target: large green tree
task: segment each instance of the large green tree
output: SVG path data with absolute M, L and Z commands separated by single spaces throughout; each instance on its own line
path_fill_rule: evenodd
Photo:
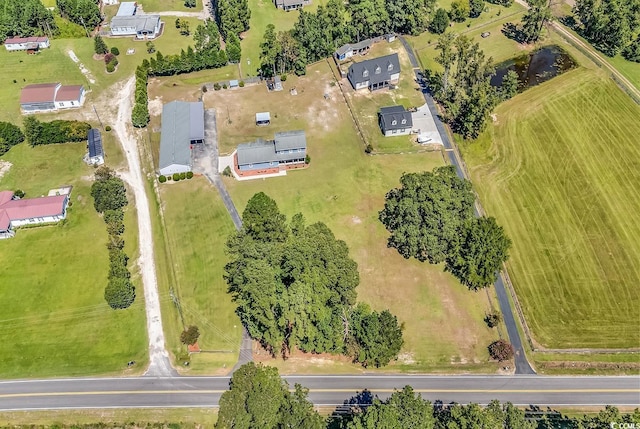
M 578 28 L 582 34 L 586 38 L 598 49 L 607 55 L 613 56 L 625 49 L 640 35 L 640 2 L 636 0 L 576 0 L 573 11 L 579 23 Z
M 258 192 L 247 203 L 242 215 L 243 227 L 247 234 L 257 241 L 264 242 L 284 242 L 288 236 L 288 229 L 286 223 L 286 217 L 279 210 L 275 201 L 262 192 Z
M 10 148 L 24 141 L 25 137 L 19 127 L 11 123 L 7 122 L 0 122 L 0 156 L 7 152 Z
M 386 310 L 379 313 L 371 310 L 366 304 L 359 303 L 355 308 L 350 319 L 349 328 L 350 340 L 348 346 L 348 354 L 354 357 L 354 361 L 362 363 L 365 367 L 372 365 L 376 367 L 384 366 L 397 357 L 404 342 L 402 336 L 403 326 L 399 324 L 396 317 Z
M 104 293 L 104 298 L 112 309 L 126 309 L 135 301 L 135 289 L 128 278 L 118 277 L 114 277 L 109 280 Z
M 122 180 L 117 177 L 113 176 L 103 180 L 96 180 L 91 187 L 91 194 L 94 199 L 94 206 L 96 210 L 101 213 L 110 210 L 117 210 L 122 208 L 127 205 L 126 189 Z
M 66 18 L 70 21 L 83 26 L 89 32 L 99 25 L 102 20 L 98 3 L 94 0 L 56 0 L 56 5 L 62 17 Z
M 474 196 L 470 182 L 457 177 L 454 166 L 438 167 L 432 172 L 404 174 L 400 180 L 401 186 L 387 192 L 384 209 L 379 213 L 379 218 L 391 234 L 388 240 L 388 246 L 396 248 L 401 255 L 406 258 L 414 257 L 419 260 L 434 263 L 442 262 L 456 245 L 462 225 L 473 217 Z
M 55 35 L 58 31 L 52 12 L 45 7 L 41 0 L 0 0 L 0 42 L 3 42 L 6 38 L 15 37 L 22 37 L 46 35 Z
M 435 13 L 431 22 L 429 26 L 429 30 L 433 33 L 437 34 L 441 34 L 445 32 L 445 31 L 449 25 L 450 21 L 449 16 L 446 10 L 442 8 L 438 8 Z
M 297 384 L 293 393 L 289 392 L 288 384 L 280 378 L 277 369 L 249 363 L 242 366 L 234 372 L 230 382 L 230 389 L 222 394 L 219 405 L 218 419 L 215 426 L 218 429 L 245 429 L 253 428 L 274 429 L 279 428 L 322 429 L 324 426 L 322 418 L 314 411 L 312 406 L 307 399 L 307 391 Z
M 551 20 L 552 16 L 549 0 L 528 0 L 529 7 L 522 19 L 522 33 L 523 41 L 529 43 L 536 42 L 540 36 L 545 23 Z

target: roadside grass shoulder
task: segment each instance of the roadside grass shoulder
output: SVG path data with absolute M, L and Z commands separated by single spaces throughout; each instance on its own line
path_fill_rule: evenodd
M 203 5 L 202 0 L 196 0 L 196 7 L 192 8 L 189 8 L 184 5 L 184 0 L 144 0 L 141 4 L 145 13 L 159 12 L 164 11 L 198 12 L 202 11 Z
M 462 148 L 476 187 L 487 213 L 497 217 L 513 241 L 509 271 L 529 325 L 540 346 L 555 348 L 579 347 L 616 348 L 638 347 L 640 340 L 636 315 L 640 300 L 637 285 L 640 275 L 634 262 L 640 259 L 640 228 L 636 218 L 640 210 L 640 199 L 635 191 L 640 181 L 637 166 L 640 156 L 634 137 L 640 133 L 639 122 L 640 108 L 610 80 L 593 71 L 580 67 L 517 96 L 496 108 L 497 120 L 477 141 Z
M 1 189 L 23 189 L 29 197 L 46 195 L 49 189 L 68 184 L 74 186 L 71 196 L 72 204 L 65 222 L 51 226 L 18 230 L 15 237 L 0 241 L 0 276 L 3 280 L 0 295 L 2 310 L 0 336 L 3 346 L 0 350 L 0 374 L 6 378 L 85 375 L 111 373 L 122 374 L 139 372 L 147 359 L 144 298 L 136 273 L 133 278 L 137 293 L 135 304 L 127 310 L 114 311 L 105 302 L 103 296 L 108 270 L 107 234 L 104 223 L 94 210 L 90 192 L 93 170 L 82 162 L 85 149 L 83 142 L 30 148 L 24 143 L 13 148 L 2 158 L 14 164 L 0 182 Z M 128 206 L 125 217 L 125 250 L 134 263 L 137 252 L 135 211 Z M 139 363 L 132 369 L 126 369 L 130 359 Z
M 311 161 L 308 169 L 290 172 L 284 177 L 239 182 L 223 178 L 240 213 L 253 193 L 263 191 L 275 199 L 283 213 L 289 217 L 301 211 L 309 223 L 322 221 L 330 227 L 338 238 L 346 241 L 350 248 L 352 257 L 358 262 L 361 281 L 358 291 L 359 299 L 369 303 L 375 309 L 389 308 L 405 325 L 405 345 L 400 360 L 386 370 L 430 370 L 434 368 L 446 371 L 495 371 L 496 365 L 488 365 L 487 345 L 497 337 L 496 332 L 487 328 L 482 320 L 488 308 L 486 295 L 469 292 L 440 267 L 403 259 L 396 251 L 386 247 L 387 232 L 377 219 L 377 212 L 383 208 L 385 193 L 398 184 L 402 172 L 429 170 L 444 163 L 441 153 L 366 156 L 338 89 L 329 83 L 333 80 L 326 62 L 312 66 L 307 77 L 285 82 L 285 91 L 255 96 L 262 88 L 245 87 L 231 97 L 222 92 L 205 94 L 205 106 L 218 108 L 218 134 L 223 148 L 221 152 L 230 153 L 238 142 L 250 140 L 250 135 L 268 137 L 276 131 L 305 129 Z M 277 106 L 277 118 L 272 107 L 272 126 L 255 127 L 254 111 L 270 110 L 270 106 Z M 269 361 L 289 372 L 293 369 L 285 362 Z M 298 89 L 298 96 L 291 96 L 287 90 L 293 85 Z M 357 371 L 358 367 L 347 364 L 350 371 Z M 232 122 L 227 121 L 226 107 Z M 323 98 L 323 93 L 329 93 L 329 99 Z

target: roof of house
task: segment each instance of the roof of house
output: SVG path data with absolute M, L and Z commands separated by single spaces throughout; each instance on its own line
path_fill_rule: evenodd
M 301 130 L 297 130 L 295 131 L 279 132 L 275 134 L 274 143 L 275 141 L 275 148 L 276 152 L 293 149 L 306 148 L 306 139 L 305 132 Z
M 188 102 L 189 106 L 190 140 L 204 140 L 204 109 L 203 102 Z
M 359 62 L 353 63 L 349 68 L 349 75 L 354 81 L 359 83 L 368 81 L 372 84 L 383 82 L 390 79 L 391 74 L 394 74 L 400 72 L 400 65 L 398 55 L 399 54 L 395 53 L 389 55 Z M 365 75 L 367 71 L 369 75 Z
M 409 112 L 402 106 L 381 107 L 379 115 L 381 119 L 383 131 L 390 130 L 411 128 L 413 125 L 412 116 L 411 112 Z
M 51 196 L 27 199 L 12 200 L 13 192 L 9 191 L 2 191 L 0 198 L 0 202 L 4 201 L 0 206 L 0 231 L 7 230 L 11 221 L 34 218 L 60 215 L 64 211 L 67 195 L 63 195 Z M 9 201 L 5 198 L 10 194 Z
M 101 135 L 99 130 L 94 128 L 89 130 L 88 137 L 88 141 L 89 157 L 91 158 L 99 156 L 103 156 L 103 149 Z
M 116 15 L 117 16 L 131 16 L 135 15 L 137 4 L 136 2 L 121 2 Z
M 154 31 L 159 24 L 160 19 L 160 15 L 148 15 L 144 15 L 124 16 L 117 16 L 113 17 L 110 24 L 111 28 L 118 27 L 135 27 L 137 32 L 145 31 L 150 32 Z
M 44 36 L 40 36 L 42 37 L 29 37 L 23 38 L 21 37 L 7 38 L 4 42 L 5 45 L 10 44 L 37 43 L 40 43 L 48 41 L 48 37 Z
M 290 6 L 303 5 L 303 0 L 276 0 L 277 6 Z
M 81 98 L 84 87 L 81 85 L 71 85 L 67 86 L 61 86 L 58 90 L 55 96 L 55 101 L 73 101 L 78 100 Z
M 161 121 L 161 134 L 159 167 L 162 168 L 175 164 L 184 165 L 191 165 L 191 153 L 190 142 L 196 130 L 192 131 L 192 126 L 201 126 L 202 130 L 199 139 L 203 139 L 204 117 L 202 102 L 195 102 L 173 101 L 163 106 Z M 196 112 L 201 111 L 202 115 L 191 115 L 192 111 Z M 199 116 L 202 118 L 199 122 L 195 117 L 192 121 L 192 116 Z M 196 107 L 192 107 L 193 104 L 200 105 L 200 108 Z
M 260 113 L 256 113 L 256 122 L 259 122 L 270 121 L 270 113 L 268 112 L 258 112 Z
M 237 157 L 239 165 L 255 164 L 267 162 L 274 162 L 279 160 L 275 152 L 274 141 L 267 141 L 259 139 L 255 142 L 239 144 L 237 148 Z
M 58 83 L 48 83 L 44 84 L 33 84 L 25 86 L 21 91 L 20 104 L 26 104 L 33 103 L 54 102 L 55 98 L 56 90 L 60 84 Z
M 343 55 L 348 52 L 354 50 L 358 51 L 365 48 L 369 48 L 372 44 L 372 40 L 370 39 L 366 39 L 359 42 L 352 44 L 346 44 L 337 49 L 336 52 L 339 56 Z

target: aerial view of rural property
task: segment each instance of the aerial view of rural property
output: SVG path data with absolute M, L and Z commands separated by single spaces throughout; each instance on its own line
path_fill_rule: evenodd
M 640 0 L 0 0 L 0 428 L 325 429 L 640 429 Z

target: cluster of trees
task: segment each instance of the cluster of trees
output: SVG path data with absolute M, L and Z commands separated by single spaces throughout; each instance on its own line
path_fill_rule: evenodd
M 150 117 L 148 106 L 148 97 L 147 86 L 149 73 L 148 72 L 148 67 L 145 67 L 145 63 L 143 61 L 143 65 L 137 67 L 135 73 L 136 79 L 135 96 L 135 100 L 131 116 L 133 126 L 139 128 L 143 128 L 149 123 Z
M 25 137 L 20 128 L 12 123 L 6 122 L 0 122 L 0 156 L 4 155 L 11 147 L 20 143 L 24 141 Z
M 123 249 L 125 244 L 122 235 L 125 229 L 124 224 L 124 213 L 123 209 L 128 203 L 126 195 L 126 189 L 122 180 L 116 176 L 112 170 L 105 166 L 101 166 L 96 170 L 94 183 L 91 188 L 91 194 L 94 200 L 94 207 L 98 213 L 102 213 L 109 237 L 107 244 L 107 248 L 109 252 L 110 263 L 108 277 L 108 282 L 105 288 L 104 297 L 109 306 L 114 309 L 126 309 L 135 301 L 135 289 L 130 279 L 131 275 L 128 269 L 128 258 Z
M 57 7 L 61 16 L 76 24 L 81 25 L 90 31 L 99 25 L 102 19 L 98 2 L 94 0 L 56 0 Z
M 23 122 L 26 141 L 32 146 L 83 141 L 87 139 L 88 132 L 91 128 L 91 125 L 85 122 L 70 120 L 56 120 L 49 122 L 41 122 L 33 116 L 26 116 Z
M 96 35 L 94 38 L 94 52 L 99 55 L 104 55 L 104 60 L 107 72 L 111 74 L 119 63 L 117 57 L 120 53 L 118 48 L 114 46 L 110 50 L 100 35 Z
M 433 264 L 445 262 L 445 268 L 458 278 L 463 284 L 473 290 L 486 287 L 495 281 L 497 272 L 508 257 L 508 253 L 511 243 L 504 231 L 492 217 L 474 217 L 475 196 L 470 182 L 457 176 L 454 166 L 438 167 L 432 172 L 403 174 L 400 180 L 401 187 L 390 190 L 386 195 L 385 206 L 378 217 L 391 234 L 388 240 L 388 246 L 395 248 L 405 258 L 413 257 L 421 261 L 428 261 Z
M 409 386 L 393 393 L 387 400 L 381 401 L 366 390 L 344 403 L 354 403 L 351 414 L 337 415 L 324 419 L 315 411 L 308 399 L 308 390 L 297 384 L 290 390 L 289 385 L 281 379 L 275 368 L 249 363 L 238 369 L 230 380 L 230 389 L 222 394 L 216 429 L 250 428 L 345 429 L 407 429 L 501 428 L 520 429 L 579 429 L 611 427 L 611 422 L 616 422 L 620 426 L 640 423 L 640 410 L 636 409 L 632 414 L 621 414 L 617 408 L 609 406 L 595 415 L 571 418 L 554 411 L 545 413 L 537 407 L 523 410 L 508 402 L 503 404 L 493 399 L 485 408 L 476 404 L 462 405 L 454 403 L 446 405 L 425 400 Z
M 240 39 L 239 34 L 248 30 L 251 13 L 247 0 L 214 0 L 212 5 L 217 24 L 221 34 L 225 42 L 225 46 L 229 61 L 234 63 L 239 62 L 241 55 Z
M 36 36 L 48 34 L 55 34 L 57 29 L 52 12 L 46 8 L 40 0 L 0 0 L 0 41 L 4 41 L 6 38 Z
M 402 327 L 394 316 L 387 311 L 377 312 L 362 304 L 356 305 L 356 287 L 359 282 L 357 264 L 350 257 L 346 244 L 336 238 L 324 223 L 306 225 L 302 214 L 295 215 L 289 223 L 279 211 L 275 201 L 263 193 L 258 193 L 250 199 L 243 214 L 243 229 L 229 238 L 227 244 L 230 261 L 225 267 L 225 278 L 237 307 L 236 311 L 250 335 L 259 341 L 272 355 L 281 354 L 286 358 L 295 347 L 305 352 L 346 354 L 364 365 L 384 366 L 396 357 L 402 345 Z
M 640 7 L 637 1 L 617 0 L 577 0 L 573 8 L 574 14 L 580 24 L 579 28 L 582 34 L 586 38 L 598 49 L 610 57 L 620 53 L 627 59 L 631 61 L 640 62 Z
M 436 100 L 440 102 L 445 110 L 444 118 L 450 125 L 453 131 L 461 135 L 465 138 L 475 138 L 485 127 L 490 114 L 501 98 L 499 90 L 492 86 L 490 82 L 495 70 L 492 58 L 487 59 L 477 43 L 473 43 L 469 37 L 448 32 L 439 37 L 436 48 L 438 52 L 436 60 L 442 67 L 442 72 L 427 71 L 428 82 Z
M 181 343 L 187 345 L 192 345 L 197 342 L 200 335 L 200 332 L 198 327 L 194 325 L 189 326 L 181 333 L 180 338 Z
M 185 36 L 189 36 L 190 34 L 190 27 L 189 22 L 185 19 L 177 18 L 175 22 L 175 27 L 180 30 L 180 34 Z
M 502 32 L 508 37 L 522 43 L 534 43 L 539 39 L 545 24 L 552 19 L 552 14 L 550 6 L 550 0 L 527 0 L 529 8 L 525 13 L 522 19 L 522 24 L 518 25 L 514 23 L 506 23 Z

